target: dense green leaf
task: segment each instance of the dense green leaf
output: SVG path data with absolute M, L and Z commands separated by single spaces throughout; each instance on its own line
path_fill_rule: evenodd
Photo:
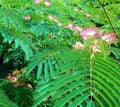
M 15 103 L 10 100 L 3 90 L 0 89 L 0 106 L 3 107 L 10 107 L 10 106 L 14 107 L 18 107 Z M 7 102 L 7 103 L 6 104 L 6 102 Z

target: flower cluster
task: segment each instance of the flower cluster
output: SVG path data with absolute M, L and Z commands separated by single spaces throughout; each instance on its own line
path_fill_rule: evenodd
M 93 38 L 93 42 L 90 44 L 89 48 L 93 54 L 94 56 L 94 53 L 100 53 L 101 51 L 100 44 L 102 44 L 98 41 L 101 40 L 106 42 L 106 46 L 107 44 L 111 44 L 114 43 L 117 39 L 117 38 L 115 33 L 106 33 L 99 30 L 98 29 L 98 28 L 93 27 L 89 27 L 85 29 L 84 29 L 80 32 L 80 36 L 84 39 L 82 40 L 87 40 Z M 73 49 L 79 49 L 79 50 L 83 49 L 84 46 L 85 45 L 80 42 L 76 42 L 73 46 Z
M 60 22 L 59 22 L 57 17 L 50 15 L 49 14 L 48 18 L 53 21 L 57 23 L 58 26 L 62 26 L 63 24 Z
M 43 1 L 41 0 L 34 0 L 35 5 L 36 4 L 38 4 Z
M 84 40 L 86 40 L 90 38 L 95 38 L 95 37 L 97 33 L 97 29 L 95 28 L 90 28 L 92 27 L 88 28 L 87 28 L 80 32 L 80 34 Z
M 101 52 L 99 44 L 97 40 L 96 40 L 90 45 L 91 53 L 97 53 Z
M 50 15 L 48 17 L 49 19 L 54 21 L 57 22 L 58 22 L 58 18 L 54 16 Z
M 79 32 L 80 34 L 80 35 L 83 39 L 84 40 L 91 39 L 89 38 L 101 39 L 105 41 L 110 44 L 115 42 L 117 38 L 115 33 L 106 33 L 102 31 L 101 32 L 98 28 L 94 27 L 89 27 L 84 29 L 80 26 L 76 25 L 71 24 L 73 23 L 69 23 L 66 25 L 62 27 L 64 27 L 72 30 L 76 32 Z M 48 18 L 53 21 L 57 23 L 59 25 L 57 26 L 61 26 L 64 25 L 60 22 L 59 22 L 57 17 L 50 15 L 49 14 Z
M 82 27 L 78 25 L 73 25 L 75 24 L 68 22 L 70 23 L 64 24 L 57 19 L 59 18 L 50 14 L 48 17 L 48 19 L 49 19 L 57 23 L 58 26 L 61 26 L 69 29 L 79 33 L 80 35 L 83 39 L 83 40 L 87 40 L 91 38 L 97 39 L 101 39 L 105 41 L 110 44 L 115 42 L 117 38 L 115 33 L 106 33 L 99 30 L 98 28 L 94 27 L 82 28 Z M 46 6 L 50 6 L 51 4 L 49 0 L 34 0 L 34 3 L 37 4 L 41 3 L 43 1 Z M 84 13 L 84 11 L 76 7 L 74 9 L 75 12 L 80 12 L 80 13 L 85 15 L 86 18 L 89 18 L 91 15 L 88 13 Z M 83 45 L 79 42 L 78 42 L 72 47 L 75 49 L 82 49 L 83 47 Z M 24 20 L 29 20 L 31 19 L 30 15 L 26 15 L 24 18 Z M 96 17 L 99 17 L 97 14 Z M 95 48 L 95 45 L 92 47 Z M 97 52 L 101 52 L 99 51 L 97 50 Z
M 78 50 L 83 49 L 84 45 L 80 42 L 76 42 L 73 47 L 74 49 Z
M 50 6 L 51 4 L 48 0 L 43 3 L 47 6 Z
M 49 0 L 45 0 L 44 3 L 46 6 L 50 6 L 51 4 Z M 34 0 L 34 3 L 37 4 L 41 3 L 43 0 Z
M 97 30 L 99 29 L 94 27 L 90 27 L 88 28 L 87 28 L 80 32 L 81 37 L 85 40 L 92 38 L 98 39 L 98 38 L 103 40 L 110 44 L 115 42 L 117 39 L 116 34 L 114 33 L 105 33 L 99 30 Z
M 90 44 L 89 48 L 91 53 L 92 53 L 93 56 L 94 54 L 95 53 L 100 53 L 101 52 L 100 48 L 99 43 L 96 39 L 94 42 Z M 76 42 L 73 46 L 73 49 L 78 50 L 80 50 L 84 48 L 84 44 L 80 42 Z
M 68 25 L 63 26 L 63 27 L 76 31 L 74 32 L 79 32 L 83 30 L 83 28 L 79 26 L 74 25 L 71 23 L 66 24 Z M 48 18 L 53 21 L 57 23 L 58 26 L 62 26 L 64 24 L 60 22 L 57 17 L 53 16 L 54 15 L 49 15 Z
M 77 32 L 81 32 L 83 30 L 82 27 L 73 25 L 72 23 L 68 23 L 65 27 L 75 31 Z
M 82 27 L 73 25 L 72 23 L 68 23 L 65 27 L 69 29 L 76 31 L 74 32 L 79 32 L 81 37 L 84 39 L 82 40 L 86 40 L 91 38 L 100 39 L 104 40 L 105 41 L 110 44 L 115 42 L 117 39 L 116 34 L 114 33 L 106 33 L 102 31 L 101 32 L 98 28 L 94 27 L 90 27 L 83 29 Z
M 13 87 L 23 86 L 27 87 L 32 88 L 32 85 L 29 83 L 23 83 L 25 82 L 21 79 L 19 77 L 20 74 L 25 74 L 27 72 L 25 70 L 21 69 L 20 71 L 16 69 L 11 73 L 13 74 L 8 74 L 6 78 L 9 80 Z
M 90 13 L 86 13 L 86 11 L 84 14 L 84 11 L 80 9 L 79 10 L 76 6 L 74 9 L 75 12 L 80 12 L 80 13 L 85 15 L 86 18 L 88 18 L 92 15 Z
M 62 26 L 71 30 L 76 31 L 74 32 L 79 32 L 81 37 L 84 39 L 82 40 L 86 40 L 91 38 L 100 39 L 104 40 L 105 41 L 110 44 L 115 42 L 117 38 L 115 33 L 106 33 L 102 31 L 101 32 L 98 28 L 94 27 L 90 27 L 86 28 L 85 29 L 80 26 L 72 24 L 73 23 L 68 23 L 67 25 L 63 26 L 63 23 L 59 22 L 57 17 L 50 15 L 49 14 L 48 18 L 53 21 L 57 23 L 59 25 L 57 26 Z

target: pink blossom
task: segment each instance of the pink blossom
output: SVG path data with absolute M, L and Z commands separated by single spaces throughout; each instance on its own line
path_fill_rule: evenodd
M 96 38 L 97 30 L 97 28 L 94 28 L 91 27 L 87 28 L 84 30 L 80 32 L 80 34 L 84 40 L 86 40 L 90 38 Z
M 58 22 L 58 18 L 56 16 L 55 18 L 54 16 L 53 21 Z
M 29 83 L 28 83 L 24 86 L 31 88 L 32 88 L 32 85 Z
M 102 39 L 109 43 L 110 42 L 111 43 L 112 42 L 113 43 L 116 39 L 116 34 L 114 33 L 110 33 L 108 34 L 104 34 L 102 37 Z
M 30 15 L 26 15 L 25 17 L 24 15 L 24 20 L 30 20 L 31 18 L 31 16 Z
M 80 32 L 83 30 L 80 26 L 75 26 L 74 25 L 73 30 Z
M 12 77 L 9 73 L 6 78 L 7 78 L 9 81 Z
M 58 22 L 58 18 L 51 15 L 48 16 L 49 19 L 54 21 L 57 22 Z
M 67 28 L 71 29 L 72 31 L 73 29 L 73 24 L 72 23 L 68 23 L 66 27 Z
M 58 26 L 62 26 L 62 23 L 60 22 L 58 22 Z
M 36 4 L 38 4 L 43 1 L 41 0 L 34 0 L 35 5 Z
M 93 44 L 92 43 L 90 47 L 92 52 L 93 53 L 97 53 L 101 52 L 99 44 L 97 40 L 95 40 Z
M 97 34 L 98 38 L 101 38 L 103 36 L 104 32 L 103 31 L 99 31 Z
M 93 45 L 92 49 L 94 53 L 98 53 L 101 52 L 96 45 Z
M 72 23 L 68 23 L 68 27 L 71 28 L 73 27 L 73 24 Z
M 99 49 L 97 45 L 94 44 L 89 47 L 91 48 L 93 53 L 98 53 L 102 51 Z
M 80 42 L 76 42 L 73 47 L 74 49 L 78 50 L 79 49 L 83 49 L 84 45 Z
M 55 18 L 51 15 L 50 15 L 47 17 L 51 20 L 53 20 Z
M 46 1 L 43 3 L 47 6 L 50 6 L 52 4 L 48 1 Z

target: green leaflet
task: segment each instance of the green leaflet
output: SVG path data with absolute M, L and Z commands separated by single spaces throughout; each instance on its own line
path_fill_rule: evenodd
M 17 14 L 19 13 L 11 10 L 12 9 L 7 10 L 9 9 L 0 8 L 1 13 L 0 14 L 0 19 L 1 25 L 0 23 L 0 28 L 3 28 L 0 31 L 1 35 L 3 38 L 3 42 L 8 43 L 9 43 L 10 46 L 12 42 L 13 44 L 14 42 L 15 47 L 14 45 L 15 49 L 18 48 L 19 48 L 19 46 L 21 47 L 26 56 L 27 61 L 33 54 L 33 49 L 35 49 L 35 47 L 30 37 L 28 37 L 28 31 L 27 29 L 29 28 L 25 27 L 25 26 L 22 18 L 20 14 Z
M 38 65 L 37 78 L 37 79 L 41 79 L 40 78 L 42 71 L 43 63 L 41 63 Z
M 91 95 L 89 94 L 86 94 L 82 95 L 79 97 L 75 99 L 76 100 L 72 102 L 69 107 L 73 107 L 77 105 L 78 105 L 83 102 L 87 99 L 89 99 L 87 98 Z
M 81 80 L 78 79 L 77 81 L 73 82 L 69 85 L 67 85 L 65 89 L 61 90 L 54 94 L 52 101 L 53 100 L 54 100 L 58 98 L 64 94 L 65 94 L 71 90 L 76 88 L 80 86 L 81 85 L 86 84 L 84 83 L 89 82 L 85 79 Z
M 52 78 L 54 78 L 54 67 L 52 62 L 49 58 L 48 61 L 50 72 L 51 79 Z
M 88 86 L 84 86 L 82 87 L 77 89 L 72 91 L 72 92 L 69 93 L 71 94 L 66 95 L 64 98 L 59 101 L 57 101 L 59 102 L 55 104 L 55 107 L 59 107 L 62 106 L 71 99 L 75 97 L 75 96 L 80 94 L 89 88 L 86 87 Z M 82 98 L 78 101 L 81 102 L 83 101 L 79 101 L 83 99 Z M 88 95 L 89 95 L 89 94 L 88 93 Z M 88 97 L 88 96 L 87 95 L 87 97 Z M 74 105 L 74 104 L 73 103 L 73 105 Z
M 17 105 L 10 100 L 3 90 L 0 89 L 0 106 L 3 107 L 11 107 L 9 106 L 14 107 L 19 107 Z M 6 102 L 7 102 L 7 103 L 6 104 Z
M 117 59 L 120 59 L 120 49 L 119 48 L 111 47 L 110 49 L 112 53 L 113 54 L 114 54 Z
M 50 82 L 44 82 L 44 84 L 38 87 L 38 88 L 34 97 L 35 102 L 33 107 L 35 107 L 40 104 L 46 99 L 51 96 L 51 100 L 55 102 L 54 105 L 54 107 L 58 107 L 65 106 L 67 102 L 68 104 L 68 105 L 72 107 L 72 106 L 79 105 L 83 106 L 84 104 L 88 105 L 87 100 L 91 100 L 88 98 L 90 97 L 89 90 L 89 85 L 85 85 L 85 84 L 90 82 L 89 79 L 89 74 L 88 70 L 90 69 L 86 66 L 86 70 L 85 68 L 83 72 L 83 69 L 80 70 L 79 66 L 76 66 L 78 70 L 74 70 L 74 68 L 72 72 L 68 71 L 71 69 L 65 68 L 69 70 L 62 73 L 59 73 L 55 74 L 56 79 L 54 79 Z M 92 73 L 93 83 L 93 97 L 97 103 L 97 106 L 96 104 L 92 104 L 96 107 L 103 106 L 103 107 L 108 106 L 112 107 L 114 105 L 119 106 L 118 99 L 119 101 L 119 84 L 119 76 L 118 78 L 119 73 L 118 68 L 116 61 L 112 60 L 111 58 L 107 58 L 105 59 L 101 58 L 101 55 L 97 54 L 99 55 L 96 55 L 94 60 Z M 83 63 L 87 60 L 83 60 L 79 62 L 77 60 L 77 55 L 76 53 L 76 57 L 71 58 L 65 52 L 65 56 L 69 58 L 64 58 L 66 62 L 67 61 L 70 61 L 70 59 L 74 59 L 75 58 L 75 60 L 71 60 L 71 62 L 76 60 L 78 64 Z M 59 72 L 61 67 L 62 70 L 63 71 L 64 71 L 65 67 L 69 66 L 68 65 L 64 63 L 61 63 L 59 70 L 56 72 Z M 100 102 L 99 96 L 100 95 L 101 99 L 102 98 Z M 79 59 L 79 60 L 83 58 L 78 57 Z M 62 66 L 62 65 L 65 66 L 63 69 Z M 63 58 L 61 61 L 64 62 Z M 69 74 L 64 74 L 65 72 Z M 81 65 L 81 67 L 84 66 L 84 65 Z M 114 76 L 114 79 L 111 77 Z M 117 72 L 118 74 L 117 76 L 116 74 Z M 101 102 L 102 100 L 104 103 Z M 73 68 L 73 66 L 70 67 Z M 71 65 L 73 64 L 72 62 Z M 90 63 L 85 63 L 88 64 Z M 110 65 L 112 66 L 107 66 Z M 113 87 L 110 86 L 112 85 Z M 78 98 L 76 97 L 79 96 Z M 74 99 L 73 101 L 71 100 Z M 64 53 L 63 56 L 64 57 Z

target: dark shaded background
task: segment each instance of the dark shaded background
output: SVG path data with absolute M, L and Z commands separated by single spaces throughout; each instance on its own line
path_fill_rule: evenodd
M 0 78 L 6 78 L 7 75 L 12 71 L 13 67 L 13 63 L 12 62 L 6 63 L 4 65 L 3 60 L 4 59 L 0 58 Z

